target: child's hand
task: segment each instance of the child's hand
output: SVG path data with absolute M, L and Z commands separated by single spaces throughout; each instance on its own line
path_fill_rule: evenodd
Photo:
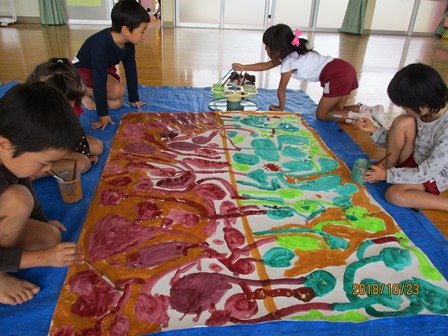
M 238 63 L 233 63 L 232 65 L 232 69 L 235 71 L 244 71 L 244 66 L 242 64 Z
M 364 173 L 363 177 L 366 182 L 373 183 L 386 180 L 387 178 L 387 172 L 385 168 L 383 166 L 379 165 L 371 165 L 368 170 Z
M 146 103 L 139 101 L 135 102 L 131 102 L 130 104 L 133 108 L 134 107 L 138 109 L 141 109 L 145 104 L 146 106 Z
M 115 124 L 112 120 L 110 116 L 108 115 L 109 116 L 104 116 L 100 117 L 98 122 L 93 123 L 92 126 L 93 129 L 97 129 L 101 128 L 101 130 L 104 130 L 109 123 L 111 124 Z
M 357 127 L 364 131 L 371 133 L 374 133 L 377 129 L 377 128 L 370 119 L 363 117 L 362 117 L 353 123 L 357 126 Z
M 64 266 L 68 266 L 81 263 L 82 261 L 82 257 L 76 244 L 72 242 L 64 242 L 56 245 L 44 251 L 44 258 L 47 262 L 47 265 L 52 266 L 59 267 Z
M 272 111 L 282 111 L 285 109 L 283 109 L 278 105 L 270 105 L 269 110 Z

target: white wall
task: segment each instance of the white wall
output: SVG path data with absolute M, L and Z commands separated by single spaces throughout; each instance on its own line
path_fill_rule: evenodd
M 16 13 L 17 16 L 26 17 L 40 17 L 38 0 L 13 0 L 14 5 Z

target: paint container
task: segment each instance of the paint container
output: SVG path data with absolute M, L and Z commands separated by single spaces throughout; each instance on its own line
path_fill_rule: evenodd
M 212 94 L 214 99 L 220 99 L 224 98 L 223 94 L 224 88 L 223 84 L 219 83 L 214 83 L 212 86 Z
M 61 196 L 63 201 L 67 203 L 73 203 L 77 202 L 82 199 L 83 194 L 82 189 L 80 172 L 76 172 L 76 176 L 73 180 L 73 171 L 67 171 L 57 174 L 64 180 L 57 180 Z
M 371 163 L 368 159 L 362 158 L 357 158 L 355 162 L 353 167 L 351 176 L 353 181 L 360 184 L 364 184 L 365 182 L 364 177 L 364 173 L 368 170 Z
M 241 102 L 242 96 L 238 94 L 230 94 L 232 95 L 227 95 L 227 111 L 238 111 L 242 110 L 242 107 Z

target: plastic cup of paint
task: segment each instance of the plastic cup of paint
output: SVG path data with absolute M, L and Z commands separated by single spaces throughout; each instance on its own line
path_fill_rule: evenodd
M 221 91 L 221 93 L 224 89 L 223 84 L 221 83 L 214 83 L 212 86 L 212 90 L 215 91 Z
M 82 199 L 83 194 L 82 189 L 80 172 L 76 172 L 75 178 L 73 179 L 73 171 L 65 171 L 67 172 L 62 172 L 58 174 L 63 180 L 58 179 L 58 184 L 62 200 L 67 203 L 73 203 L 77 202 Z
M 241 102 L 242 96 L 238 94 L 229 94 L 231 95 L 227 95 L 227 111 L 237 111 L 242 110 L 242 107 Z
M 353 181 L 360 184 L 364 184 L 365 183 L 364 176 L 365 172 L 368 170 L 371 163 L 368 159 L 362 158 L 358 158 L 355 162 L 352 169 L 352 173 L 351 176 Z

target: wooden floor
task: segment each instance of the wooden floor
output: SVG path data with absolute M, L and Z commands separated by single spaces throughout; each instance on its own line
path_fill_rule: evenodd
M 184 28 L 170 29 L 161 29 L 156 22 L 148 29 L 143 41 L 137 48 L 137 61 L 139 73 L 139 82 L 144 85 L 159 86 L 165 85 L 207 87 L 216 82 L 228 71 L 233 62 L 248 63 L 267 59 L 261 40 L 263 31 L 225 30 Z M 392 105 L 386 94 L 387 84 L 398 69 L 410 63 L 419 61 L 431 65 L 437 69 L 445 80 L 448 81 L 448 40 L 443 40 L 437 37 L 414 37 L 383 35 L 359 36 L 331 33 L 304 33 L 305 37 L 311 41 L 316 51 L 328 55 L 344 58 L 357 68 L 360 86 L 348 103 L 362 102 L 368 105 L 383 104 L 388 111 L 399 110 Z M 104 27 L 100 26 L 52 26 L 46 27 L 30 24 L 15 24 L 0 28 L 0 82 L 12 80 L 23 81 L 35 65 L 51 57 L 65 57 L 72 58 L 86 38 Z M 350 125 L 342 126 L 353 138 L 374 160 L 384 155 L 384 151 L 373 144 L 367 136 Z M 279 80 L 278 68 L 264 73 L 256 73 L 258 86 L 265 88 L 276 88 Z M 318 83 L 303 83 L 292 80 L 288 88 L 304 90 L 316 103 L 321 95 L 321 89 Z M 444 235 L 448 239 L 448 217 L 445 212 L 435 211 L 424 211 Z

